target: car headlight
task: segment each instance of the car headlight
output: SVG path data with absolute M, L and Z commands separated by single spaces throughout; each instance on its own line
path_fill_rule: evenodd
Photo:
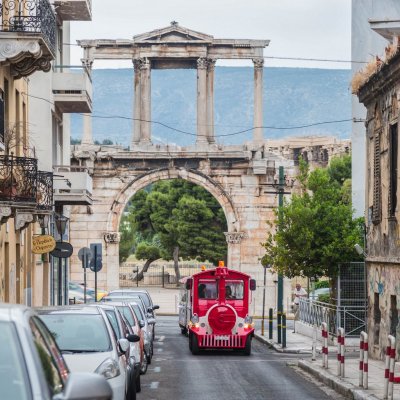
M 96 370 L 94 372 L 103 376 L 107 379 L 110 379 L 120 375 L 120 371 L 118 363 L 114 360 L 110 358 L 108 358 L 100 364 Z

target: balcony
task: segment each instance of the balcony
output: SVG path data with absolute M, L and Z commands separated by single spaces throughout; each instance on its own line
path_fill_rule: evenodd
M 92 4 L 91 0 L 55 0 L 54 3 L 58 14 L 63 21 L 92 21 Z
M 80 71 L 56 72 L 53 75 L 52 90 L 53 88 L 54 100 L 55 104 L 62 113 L 92 113 L 92 82 L 89 75 L 85 69 Z
M 37 159 L 31 158 L 11 156 L 7 155 L 5 156 L 0 156 L 0 204 L 4 206 L 22 208 L 36 208 L 37 196 L 37 184 L 38 178 L 37 163 Z
M 60 205 L 89 205 L 93 204 L 92 195 L 93 184 L 87 168 L 83 167 L 65 166 L 54 166 L 54 202 Z
M 38 175 L 37 184 L 38 182 L 37 191 L 37 206 L 36 206 L 38 213 L 51 211 L 53 207 L 53 172 L 38 171 Z
M 51 67 L 50 62 L 55 58 L 56 46 L 56 17 L 49 0 L 22 0 L 18 2 L 13 0 L 4 0 L 0 2 L 0 63 L 10 64 L 13 75 L 17 78 L 28 76 L 37 70 L 48 72 Z

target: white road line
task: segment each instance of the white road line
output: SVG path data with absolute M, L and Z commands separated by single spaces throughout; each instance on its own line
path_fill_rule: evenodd
M 152 370 L 157 373 L 161 372 L 161 367 L 156 367 Z
M 164 349 L 160 348 L 155 349 L 158 351 L 156 352 L 163 352 L 163 350 Z
M 159 385 L 159 382 L 151 382 L 150 387 L 150 389 L 158 389 Z
M 163 342 L 165 338 L 165 336 L 161 336 L 158 338 L 158 342 Z

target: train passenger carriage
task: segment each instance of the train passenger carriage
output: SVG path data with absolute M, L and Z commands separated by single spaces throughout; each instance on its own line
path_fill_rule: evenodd
M 250 355 L 252 338 L 254 334 L 254 325 L 249 312 L 251 301 L 251 291 L 255 290 L 256 286 L 255 280 L 247 274 L 226 268 L 221 261 L 219 267 L 197 273 L 186 279 L 186 289 L 181 298 L 179 324 L 183 333 L 188 333 L 189 339 L 189 347 L 192 353 L 196 354 L 202 349 L 234 349 L 244 351 L 245 354 Z

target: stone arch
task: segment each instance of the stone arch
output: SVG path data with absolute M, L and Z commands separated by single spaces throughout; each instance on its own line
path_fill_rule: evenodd
M 240 232 L 240 222 L 235 207 L 231 198 L 221 185 L 216 181 L 204 174 L 196 170 L 190 170 L 183 168 L 160 168 L 162 169 L 153 170 L 135 177 L 126 184 L 120 191 L 114 200 L 109 213 L 107 223 L 107 230 L 115 232 L 119 231 L 119 226 L 122 214 L 130 198 L 134 196 L 136 193 L 150 184 L 160 180 L 179 179 L 183 179 L 198 185 L 207 190 L 217 200 L 224 212 L 227 223 L 228 232 Z

